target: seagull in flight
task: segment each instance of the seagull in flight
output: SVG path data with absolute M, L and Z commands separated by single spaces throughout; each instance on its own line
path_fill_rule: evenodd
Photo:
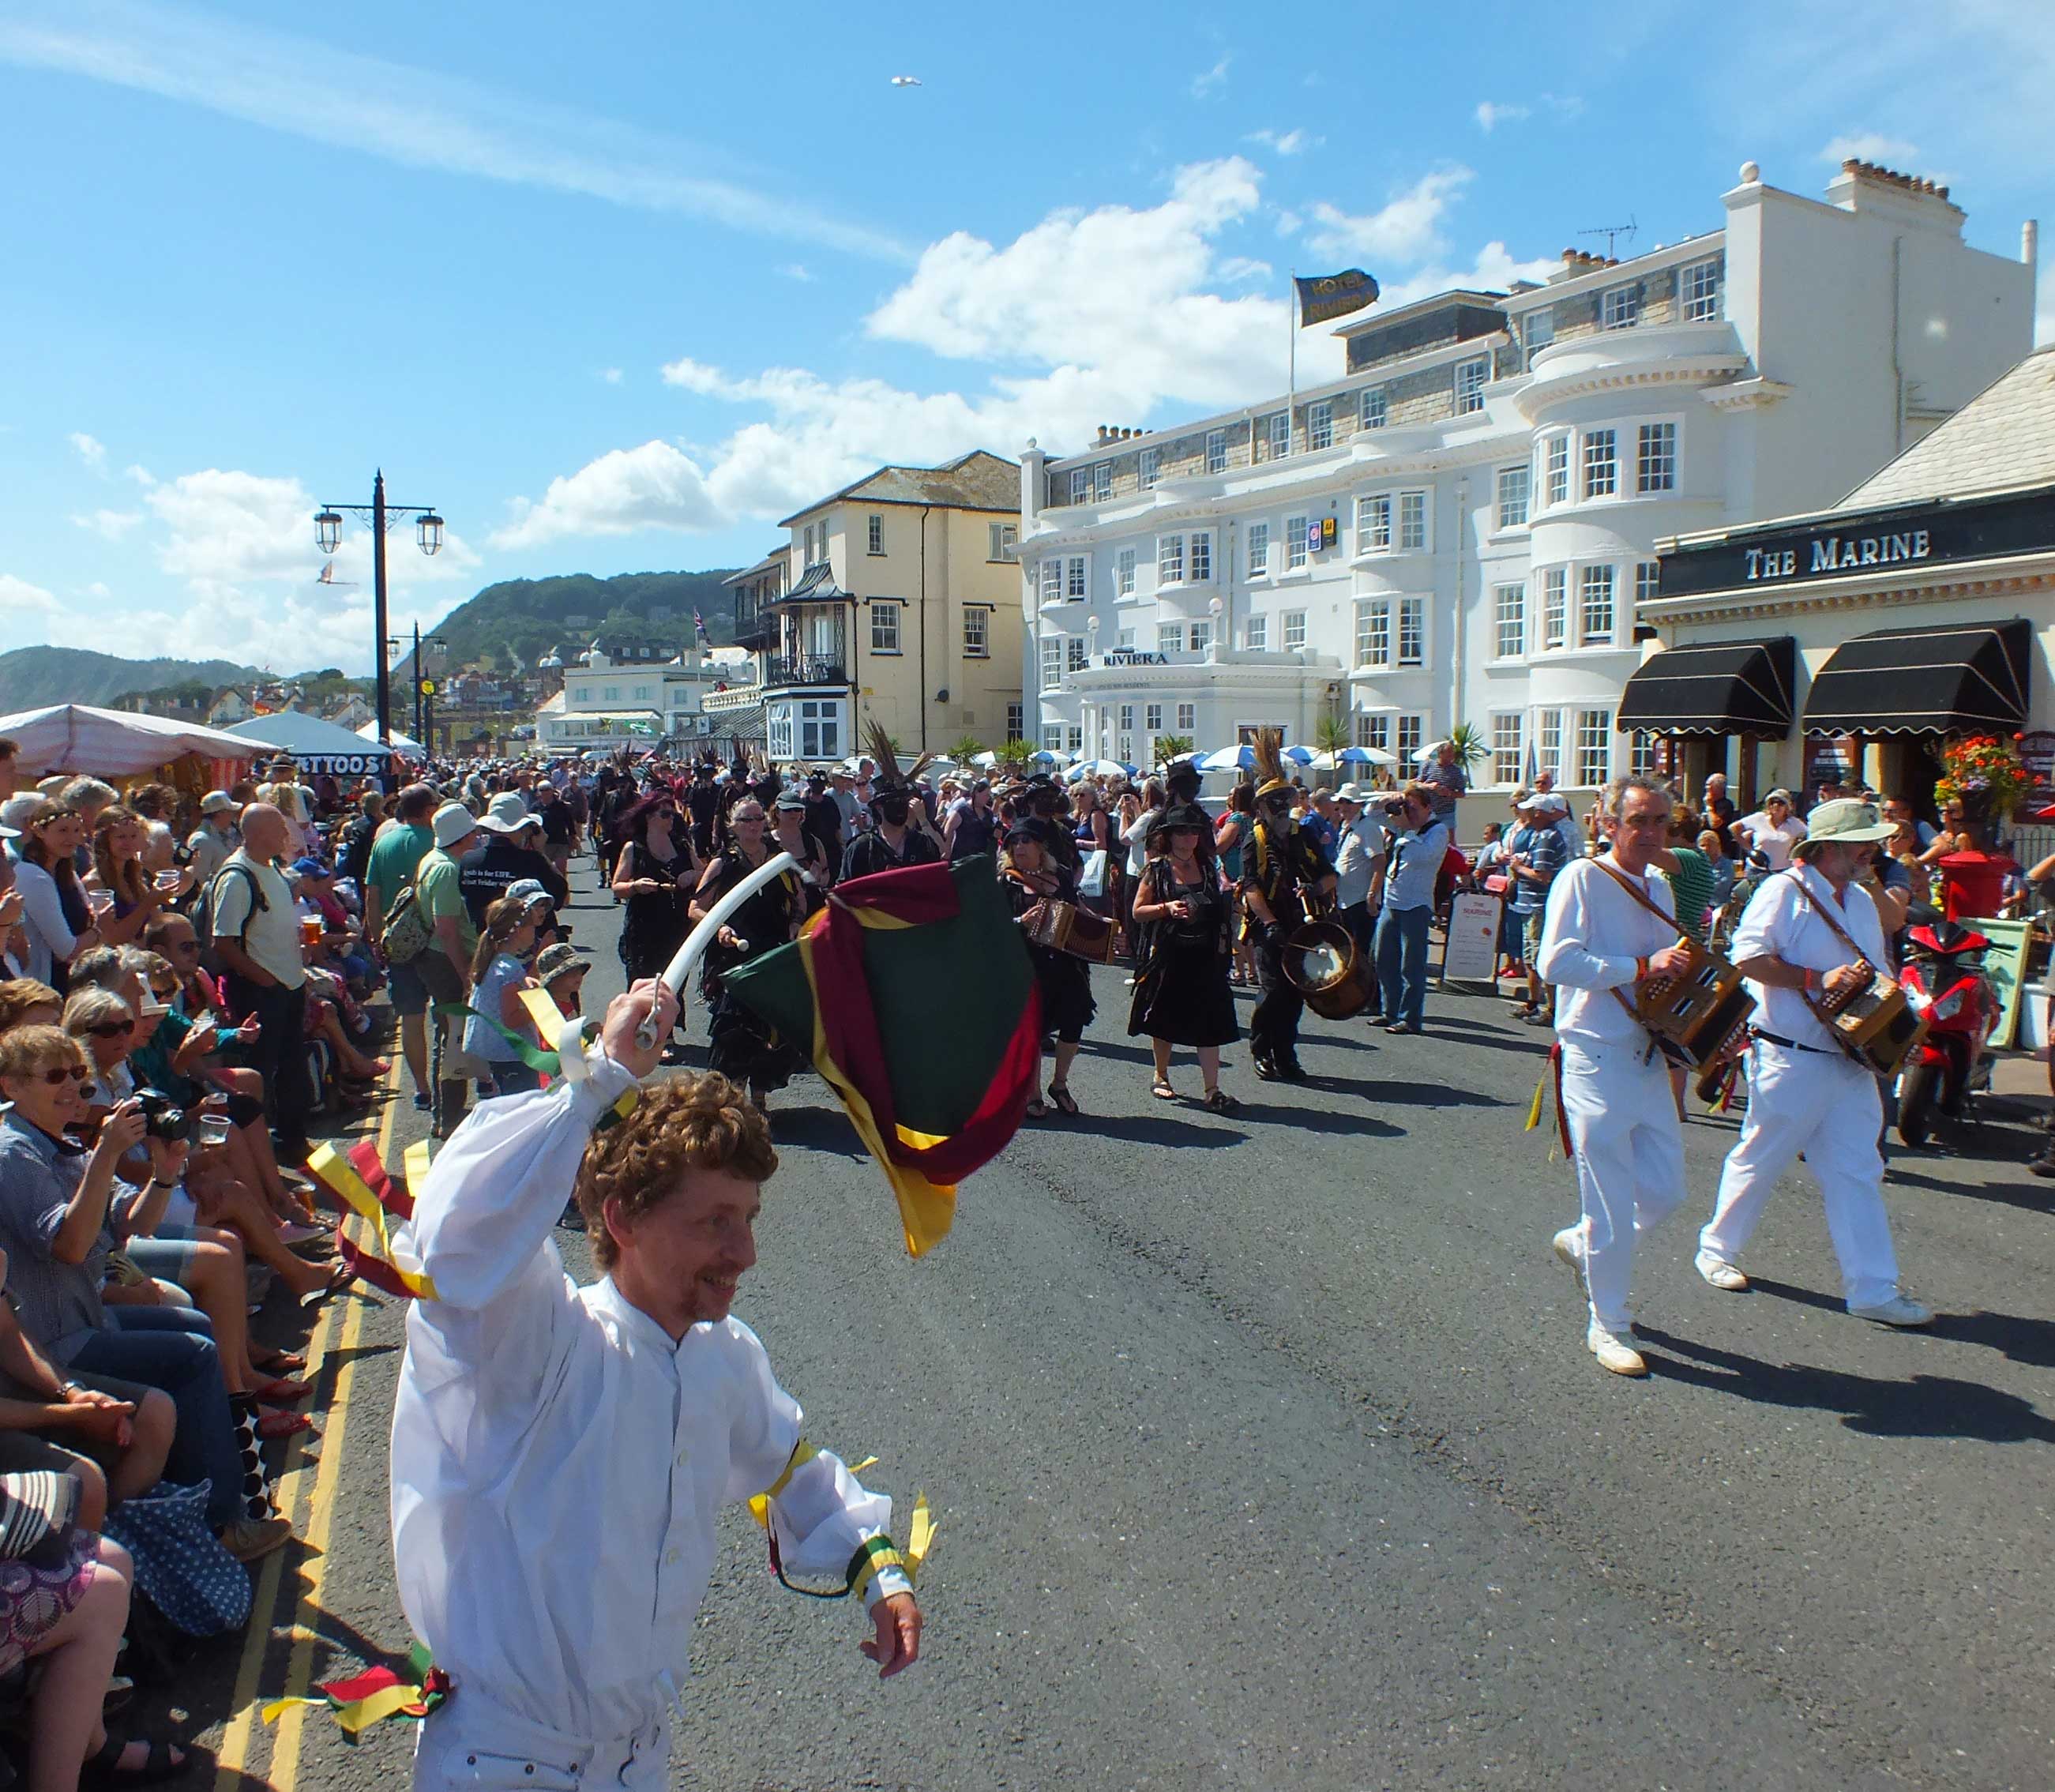
M 914 87 L 922 85 L 919 78 L 910 75 L 895 75 L 890 78 L 890 85 L 900 88 Z

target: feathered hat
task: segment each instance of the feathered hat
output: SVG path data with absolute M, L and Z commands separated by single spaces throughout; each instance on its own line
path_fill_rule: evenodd
M 1275 726 L 1257 728 L 1251 742 L 1257 797 L 1260 799 L 1290 790 L 1282 756 L 1283 731 Z
M 933 753 L 922 752 L 907 774 L 899 770 L 896 744 L 881 722 L 874 719 L 866 724 L 866 735 L 870 756 L 878 764 L 871 801 L 874 804 L 890 791 L 909 797 L 913 793 L 913 784 L 934 760 Z

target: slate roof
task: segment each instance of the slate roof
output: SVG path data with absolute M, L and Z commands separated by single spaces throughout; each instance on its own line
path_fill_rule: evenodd
M 890 503 L 1017 513 L 1020 503 L 1020 469 L 1017 464 L 984 450 L 976 450 L 935 468 L 888 465 L 780 521 L 785 527 L 830 505 L 843 501 Z
M 1924 438 L 1876 472 L 1834 507 L 1840 511 L 1860 511 L 2055 483 L 2055 342 L 2034 350 Z

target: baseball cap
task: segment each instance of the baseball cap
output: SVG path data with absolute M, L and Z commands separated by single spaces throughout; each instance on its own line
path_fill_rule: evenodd
M 203 798 L 199 806 L 201 815 L 211 815 L 235 810 L 238 806 L 225 790 L 209 791 Z
M 318 859 L 311 856 L 305 856 L 294 862 L 290 868 L 294 875 L 301 877 L 328 878 L 334 874 Z
M 1551 813 L 1567 815 L 1570 810 L 1568 799 L 1560 793 L 1550 791 L 1536 793 L 1528 806 L 1536 813 Z
M 592 961 L 590 954 L 569 942 L 558 942 L 545 949 L 536 958 L 534 972 L 540 981 L 546 983 L 568 972 L 585 969 Z

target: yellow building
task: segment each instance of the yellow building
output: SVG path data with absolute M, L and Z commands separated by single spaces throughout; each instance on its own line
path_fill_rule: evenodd
M 1020 575 L 1016 559 L 1020 476 L 1016 463 L 977 450 L 937 468 L 886 466 L 783 521 L 790 535 L 781 570 L 776 553 L 728 582 L 738 588 L 738 642 L 756 652 L 767 749 L 773 762 L 834 760 L 864 750 L 860 732 L 873 719 L 883 724 L 904 753 L 944 750 L 968 735 L 988 748 L 1021 736 L 1024 720 Z

